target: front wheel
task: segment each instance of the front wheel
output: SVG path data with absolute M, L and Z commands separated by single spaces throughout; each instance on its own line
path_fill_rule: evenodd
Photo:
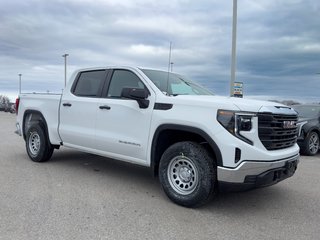
M 216 186 L 216 165 L 214 160 L 207 150 L 199 144 L 194 142 L 178 142 L 168 148 L 161 157 L 159 169 L 159 177 L 163 188 L 168 197 L 174 202 L 180 205 L 188 207 L 196 207 L 204 204 L 213 196 Z
M 29 157 L 32 161 L 37 162 L 42 162 L 46 161 L 50 159 L 53 153 L 54 149 L 46 135 L 44 128 L 41 124 L 38 123 L 33 125 L 27 130 L 26 137 L 26 149 Z
M 305 140 L 304 148 L 302 150 L 303 153 L 307 155 L 312 156 L 318 153 L 319 149 L 319 137 L 318 133 L 313 131 L 308 134 Z

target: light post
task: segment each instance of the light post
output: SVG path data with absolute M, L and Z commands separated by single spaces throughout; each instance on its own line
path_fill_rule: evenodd
M 64 87 L 66 87 L 67 77 L 67 58 L 69 55 L 70 54 L 65 54 L 61 56 L 64 57 L 64 61 L 65 67 L 64 65 L 65 75 L 64 73 L 65 77 L 64 82 Z
M 235 79 L 236 63 L 236 43 L 237 25 L 237 0 L 233 0 L 233 19 L 232 38 L 232 55 L 231 68 L 231 72 L 230 91 L 230 96 L 233 96 L 233 92 Z
M 168 69 L 168 74 L 170 72 L 171 60 L 172 45 L 172 42 L 170 42 L 169 55 Z
M 21 80 L 22 74 L 20 74 L 22 73 L 18 74 L 19 78 L 19 96 L 21 93 Z

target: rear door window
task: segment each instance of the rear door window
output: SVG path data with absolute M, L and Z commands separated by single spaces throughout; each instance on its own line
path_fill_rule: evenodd
M 85 72 L 80 73 L 80 75 L 73 90 L 74 95 L 84 97 L 99 97 L 101 93 L 103 85 L 106 75 L 106 71 L 104 70 L 99 70 L 95 71 L 91 71 Z

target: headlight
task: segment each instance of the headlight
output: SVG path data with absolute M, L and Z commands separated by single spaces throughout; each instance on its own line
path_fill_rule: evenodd
M 233 135 L 249 144 L 253 145 L 253 142 L 240 134 L 243 131 L 249 132 L 252 128 L 252 118 L 257 115 L 251 113 L 245 112 L 241 112 L 225 110 L 218 110 L 217 115 L 217 119 L 220 124 Z

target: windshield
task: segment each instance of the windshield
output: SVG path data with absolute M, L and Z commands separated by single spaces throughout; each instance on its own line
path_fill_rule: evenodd
M 175 95 L 173 96 L 180 95 L 214 95 L 210 91 L 197 84 L 186 78 L 177 74 L 165 72 L 166 71 L 153 70 L 145 69 L 141 69 L 144 74 L 165 94 L 170 95 Z
M 317 118 L 320 114 L 320 106 L 314 106 L 308 105 L 310 106 L 302 105 L 296 105 L 298 106 L 293 106 L 294 108 L 298 113 L 299 117 L 304 118 Z

